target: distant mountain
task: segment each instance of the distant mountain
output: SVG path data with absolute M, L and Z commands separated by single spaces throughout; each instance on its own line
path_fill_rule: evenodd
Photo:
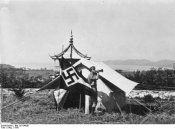
M 160 67 L 166 67 L 173 68 L 173 64 L 175 63 L 175 60 L 162 60 L 154 62 L 149 60 L 143 59 L 131 59 L 127 60 L 112 60 L 104 61 L 106 64 L 111 65 L 130 65 L 141 66 L 145 66 Z
M 7 64 L 0 64 L 0 68 L 4 68 L 7 69 L 12 68 L 16 68 L 14 66 Z
M 155 65 L 157 65 L 161 67 L 161 66 L 164 67 L 173 67 L 173 65 L 175 62 L 175 60 L 161 60 L 156 62 L 155 61 Z

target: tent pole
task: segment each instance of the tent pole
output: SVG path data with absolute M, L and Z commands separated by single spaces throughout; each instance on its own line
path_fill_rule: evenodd
M 114 96 L 113 97 L 116 102 L 116 104 L 123 118 L 123 121 L 126 122 L 126 120 L 122 111 L 121 108 L 117 102 L 117 101 Z
M 79 105 L 79 112 L 81 109 L 81 95 L 80 93 Z
M 89 114 L 89 106 L 90 96 L 86 95 L 85 96 L 85 114 Z

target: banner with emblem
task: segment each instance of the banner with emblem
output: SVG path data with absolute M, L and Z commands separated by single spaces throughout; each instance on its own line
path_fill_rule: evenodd
M 79 81 L 80 78 L 77 73 L 73 67 L 70 67 L 62 71 L 62 76 L 65 82 L 68 87 L 75 84 Z
M 60 61 L 60 64 L 62 71 L 61 75 L 67 87 L 74 86 L 72 85 L 78 84 L 76 83 L 82 84 L 87 87 L 90 88 L 91 88 L 89 84 L 83 79 L 82 80 L 81 74 L 78 70 L 77 72 L 77 69 L 72 66 L 66 59 L 62 58 Z

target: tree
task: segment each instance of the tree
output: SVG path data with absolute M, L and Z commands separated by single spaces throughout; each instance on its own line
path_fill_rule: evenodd
M 0 83 L 2 87 L 2 88 L 6 88 L 7 87 L 7 83 L 8 79 L 7 74 L 3 68 L 1 66 L 0 71 Z

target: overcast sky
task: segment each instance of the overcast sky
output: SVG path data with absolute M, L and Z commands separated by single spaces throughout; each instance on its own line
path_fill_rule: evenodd
M 73 31 L 74 39 L 74 44 L 79 51 L 92 57 L 92 60 L 99 60 L 136 59 L 147 59 L 153 61 L 164 59 L 168 59 L 175 60 L 175 0 L 80 0 L 82 1 L 76 0 L 72 1 L 68 0 L 64 1 L 60 0 L 25 0 L 25 2 L 21 0 L 2 0 L 0 8 L 0 39 L 1 63 L 11 64 L 15 66 L 36 63 L 53 63 L 49 56 L 55 54 L 60 53 L 64 44 L 64 48 L 69 45 L 70 32 Z

